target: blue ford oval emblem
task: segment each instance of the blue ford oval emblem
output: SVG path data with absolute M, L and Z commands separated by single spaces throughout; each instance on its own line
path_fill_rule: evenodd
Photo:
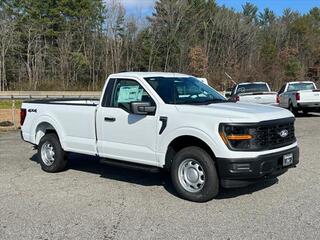
M 287 137 L 289 133 L 288 130 L 285 129 L 285 130 L 280 131 L 279 133 L 280 137 L 284 138 Z

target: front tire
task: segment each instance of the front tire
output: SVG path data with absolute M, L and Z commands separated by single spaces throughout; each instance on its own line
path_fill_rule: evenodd
M 214 198 L 218 194 L 219 190 L 219 180 L 217 172 L 214 161 L 207 152 L 202 149 L 198 147 L 186 147 L 178 152 L 175 156 L 171 168 L 171 176 L 173 185 L 177 192 L 179 196 L 187 200 L 197 202 L 205 202 L 210 200 Z
M 42 170 L 52 173 L 59 172 L 65 169 L 67 162 L 65 153 L 61 146 L 60 142 L 56 134 L 52 133 L 43 136 L 40 141 L 38 148 L 38 157 Z

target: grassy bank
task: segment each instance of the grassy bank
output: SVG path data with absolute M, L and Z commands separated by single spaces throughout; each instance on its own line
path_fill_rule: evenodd
M 11 100 L 0 100 L 0 109 L 11 109 L 12 107 L 13 101 Z M 15 108 L 18 109 L 21 107 L 22 101 L 20 100 L 15 100 Z

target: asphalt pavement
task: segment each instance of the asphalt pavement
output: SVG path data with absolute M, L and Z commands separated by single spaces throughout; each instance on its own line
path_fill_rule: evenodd
M 300 163 L 297 168 L 291 169 L 285 174 L 273 180 L 269 180 L 246 188 L 236 189 L 223 189 L 217 198 L 206 203 L 193 203 L 178 198 L 175 194 L 168 176 L 162 173 L 154 174 L 101 165 L 96 158 L 77 155 L 71 155 L 67 170 L 61 173 L 51 174 L 43 172 L 36 160 L 36 152 L 31 145 L 22 141 L 19 132 L 0 133 L 0 239 L 44 239 L 102 239 L 106 240 L 115 239 L 258 239 L 320 239 L 320 116 L 299 117 L 296 122 L 296 132 L 301 152 Z

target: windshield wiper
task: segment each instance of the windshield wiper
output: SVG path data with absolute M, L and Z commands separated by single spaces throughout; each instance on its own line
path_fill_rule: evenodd
M 228 102 L 228 100 L 222 99 L 212 99 L 203 101 L 196 102 L 192 102 L 192 104 L 199 105 L 207 105 L 211 104 L 216 103 Z

